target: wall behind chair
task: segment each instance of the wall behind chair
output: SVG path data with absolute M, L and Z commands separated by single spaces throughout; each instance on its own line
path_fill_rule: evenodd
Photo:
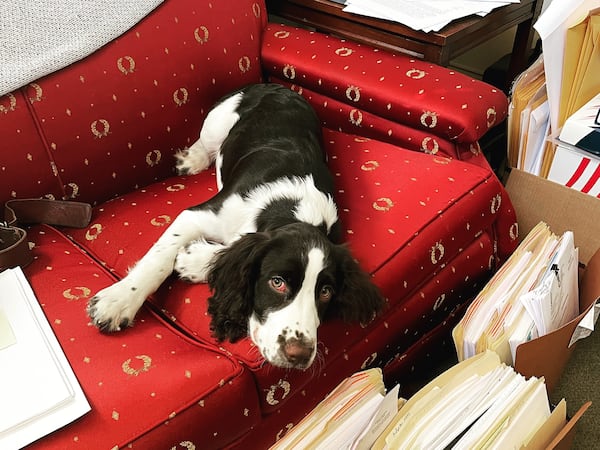
M 450 61 L 450 66 L 475 78 L 481 79 L 485 70 L 505 55 L 511 53 L 516 30 L 515 26 L 490 40 L 466 52 Z

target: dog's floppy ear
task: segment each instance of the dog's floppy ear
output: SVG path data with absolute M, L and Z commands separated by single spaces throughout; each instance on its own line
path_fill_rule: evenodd
M 352 256 L 346 246 L 337 244 L 334 248 L 334 256 L 337 263 L 338 291 L 335 296 L 334 303 L 329 309 L 334 314 L 338 315 L 344 320 L 348 322 L 357 322 L 365 324 L 371 321 L 377 313 L 381 311 L 384 305 L 384 300 L 378 289 L 373 283 L 370 276 L 363 270 Z
M 248 331 L 248 321 L 253 309 L 254 284 L 258 273 L 260 259 L 268 239 L 265 233 L 253 233 L 245 235 L 228 247 L 218 252 L 213 259 L 208 275 L 208 282 L 212 291 L 212 295 L 208 300 L 208 312 L 211 316 L 211 329 L 216 338 L 220 341 L 227 339 L 234 342 L 246 336 Z

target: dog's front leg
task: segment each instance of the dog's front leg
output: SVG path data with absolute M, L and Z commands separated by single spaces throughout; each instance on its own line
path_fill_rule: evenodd
M 202 229 L 203 215 L 209 216 L 213 213 L 207 212 L 185 210 L 179 215 L 144 256 L 132 267 L 124 278 L 116 283 L 98 292 L 88 303 L 87 311 L 94 325 L 103 331 L 112 332 L 131 325 L 137 312 L 147 297 L 155 292 L 158 288 L 173 271 L 175 260 L 179 249 L 202 236 Z

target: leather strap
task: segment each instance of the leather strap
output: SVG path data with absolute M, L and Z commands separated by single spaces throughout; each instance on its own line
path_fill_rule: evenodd
M 26 231 L 18 225 L 23 224 L 45 223 L 51 225 L 82 228 L 88 225 L 91 219 L 91 205 L 79 202 L 41 199 L 15 199 L 6 202 L 4 214 L 5 222 L 0 225 L 0 271 L 17 266 L 25 267 L 34 259 L 28 244 Z
M 26 234 L 25 230 L 14 226 L 8 227 L 0 226 L 0 271 L 17 266 L 25 267 L 27 265 L 33 260 L 33 256 L 30 250 L 26 238 Z

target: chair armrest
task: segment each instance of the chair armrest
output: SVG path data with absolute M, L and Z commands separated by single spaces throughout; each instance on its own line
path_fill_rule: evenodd
M 263 37 L 262 52 L 262 64 L 268 78 L 278 78 L 357 109 L 362 113 L 377 116 L 392 123 L 409 127 L 457 144 L 475 144 L 489 129 L 503 121 L 507 116 L 508 101 L 503 92 L 488 84 L 452 70 L 427 62 L 391 53 L 319 33 L 284 25 L 268 24 Z

